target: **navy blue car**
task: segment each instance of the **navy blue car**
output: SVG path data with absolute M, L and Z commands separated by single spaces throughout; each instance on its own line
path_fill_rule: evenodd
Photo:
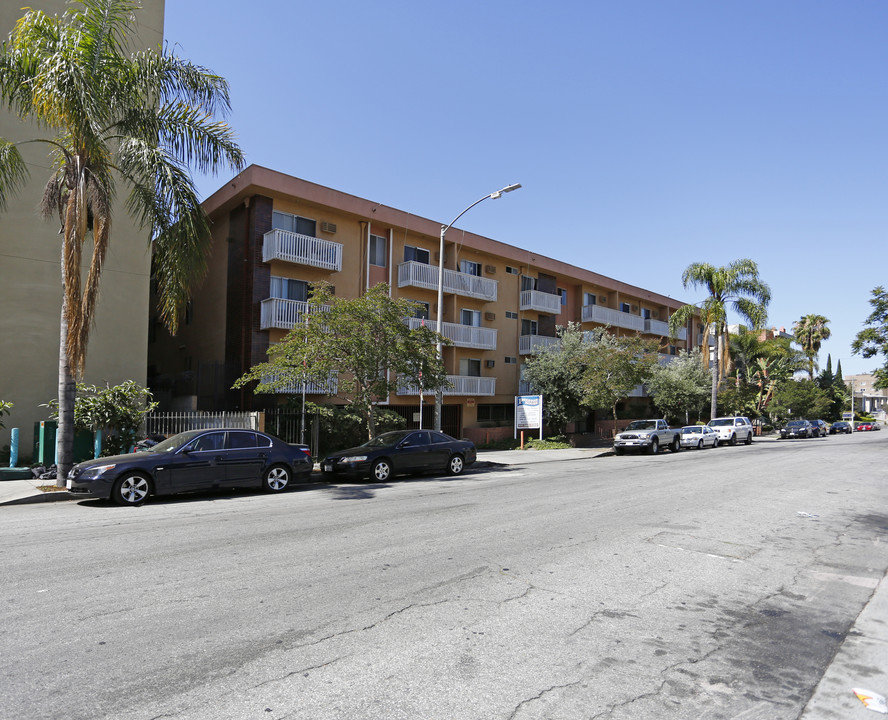
M 476 461 L 476 449 L 473 442 L 466 440 L 457 440 L 441 432 L 425 430 L 404 430 L 385 433 L 362 445 L 330 454 L 320 463 L 326 480 L 334 481 L 338 478 L 357 479 L 369 478 L 383 483 L 396 474 L 407 474 L 428 471 L 443 471 L 451 475 L 460 475 L 465 467 Z
M 287 443 L 266 433 L 243 429 L 202 429 L 183 432 L 167 439 L 142 452 L 99 458 L 74 465 L 67 478 L 67 488 L 73 494 L 101 498 L 108 498 L 121 505 L 140 505 L 150 495 L 161 495 L 218 488 L 259 487 L 269 492 L 282 492 L 296 480 L 308 478 L 313 470 L 313 463 L 308 446 Z

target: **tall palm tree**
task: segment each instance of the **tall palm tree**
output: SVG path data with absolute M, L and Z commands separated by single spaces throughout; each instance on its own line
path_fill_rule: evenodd
M 767 306 L 770 300 L 770 288 L 759 278 L 757 264 L 749 259 L 740 259 L 720 268 L 706 263 L 693 263 L 685 269 L 682 278 L 684 288 L 703 286 L 709 294 L 699 305 L 684 305 L 670 317 L 670 333 L 674 334 L 694 316 L 699 315 L 705 327 L 710 327 L 717 340 L 716 361 L 712 368 L 713 380 L 711 400 L 711 416 L 716 417 L 716 400 L 719 383 L 730 372 L 730 358 L 727 325 L 727 312 L 732 310 L 757 330 L 767 322 Z M 704 328 L 702 351 L 705 358 L 709 358 L 708 335 Z
M 816 359 L 823 341 L 828 339 L 831 335 L 831 331 L 828 325 L 829 319 L 824 316 L 815 314 L 809 314 L 802 317 L 793 324 L 793 334 L 796 341 L 801 347 L 808 361 L 807 368 L 810 380 L 814 380 L 814 373 L 817 368 Z
M 124 208 L 150 236 L 162 319 L 174 333 L 192 281 L 206 273 L 206 256 L 210 239 L 208 223 L 188 170 L 191 165 L 204 172 L 224 164 L 239 169 L 244 159 L 229 126 L 213 117 L 230 111 L 227 81 L 168 50 L 129 52 L 127 43 L 135 34 L 135 12 L 140 6 L 133 0 L 77 0 L 62 17 L 29 10 L 17 23 L 8 40 L 0 45 L 0 101 L 24 121 L 33 121 L 47 136 L 28 141 L 45 143 L 50 149 L 51 172 L 42 199 L 43 216 L 59 215 L 63 296 L 60 326 L 58 484 L 63 484 L 72 460 L 75 379 L 83 374 L 90 330 L 94 320 L 104 259 L 111 239 L 112 206 L 118 181 L 130 191 Z M 17 146 L 0 138 L 0 210 L 5 208 L 10 195 L 22 186 L 29 173 Z M 92 253 L 85 280 L 80 271 L 85 244 Z

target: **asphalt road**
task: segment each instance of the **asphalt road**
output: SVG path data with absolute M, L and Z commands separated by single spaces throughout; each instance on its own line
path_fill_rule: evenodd
M 724 718 L 774 720 L 798 717 L 846 633 L 888 567 L 888 492 L 885 469 L 887 432 L 775 443 L 654 456 L 625 456 L 471 472 L 458 479 L 425 478 L 316 488 L 275 496 L 248 493 L 165 499 L 132 509 L 91 501 L 5 507 L 0 513 L 2 623 L 0 627 L 0 717 L 22 719 L 233 719 L 375 720 Z

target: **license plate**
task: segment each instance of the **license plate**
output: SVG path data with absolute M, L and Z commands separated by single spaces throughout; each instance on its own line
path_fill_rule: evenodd
M 326 464 L 325 466 L 324 464 L 323 471 L 326 472 L 332 472 L 332 465 L 330 464 Z
M 66 483 L 66 488 L 69 490 L 71 490 L 73 485 L 73 481 L 72 479 L 68 479 Z

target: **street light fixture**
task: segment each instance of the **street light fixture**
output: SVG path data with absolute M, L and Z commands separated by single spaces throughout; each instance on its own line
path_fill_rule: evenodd
M 498 199 L 504 194 L 521 188 L 520 183 L 514 183 L 490 194 L 484 196 L 467 207 L 458 215 L 454 219 L 450 224 L 441 226 L 439 252 L 437 299 L 437 331 L 438 335 L 437 350 L 437 359 L 443 363 L 443 346 L 441 340 L 443 325 L 442 321 L 443 317 L 444 260 L 444 252 L 446 232 L 467 212 L 486 199 Z M 435 401 L 434 430 L 441 432 L 443 397 L 443 388 L 439 387 L 436 391 Z

